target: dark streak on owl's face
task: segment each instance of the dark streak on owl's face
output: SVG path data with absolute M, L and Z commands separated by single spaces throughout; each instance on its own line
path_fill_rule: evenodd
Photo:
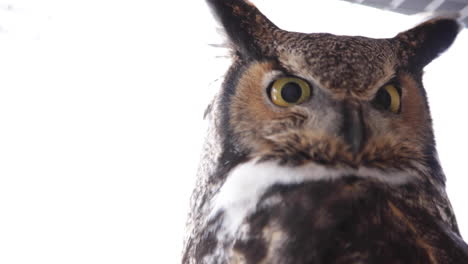
M 224 1 L 210 1 L 214 11 L 225 28 L 235 53 L 234 64 L 227 76 L 222 94 L 222 102 L 225 109 L 222 124 L 225 130 L 225 142 L 248 158 L 258 158 L 262 160 L 276 160 L 282 164 L 297 166 L 311 161 L 325 165 L 359 167 L 364 166 L 386 170 L 407 168 L 419 170 L 430 167 L 435 157 L 435 151 L 429 111 L 421 81 L 423 67 L 451 45 L 460 27 L 454 20 L 441 18 L 428 21 L 391 39 L 374 39 L 362 37 L 338 36 L 327 34 L 305 34 L 285 31 L 278 28 L 258 11 L 254 6 L 243 1 Z M 282 107 L 272 103 L 268 90 L 276 79 L 295 76 L 307 81 L 313 93 L 309 99 L 294 106 Z M 398 98 L 398 107 L 392 110 L 376 107 L 377 98 L 388 83 L 397 84 L 399 93 L 391 95 Z

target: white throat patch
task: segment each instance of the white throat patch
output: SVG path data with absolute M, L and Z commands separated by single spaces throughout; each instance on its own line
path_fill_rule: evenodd
M 244 220 L 248 216 L 254 212 L 259 200 L 270 187 L 276 184 L 296 184 L 306 182 L 322 180 L 331 180 L 346 176 L 353 175 L 357 177 L 370 178 L 394 185 L 404 184 L 417 177 L 416 172 L 409 171 L 385 172 L 379 170 L 362 167 L 358 169 L 342 168 L 330 168 L 312 163 L 298 167 L 291 167 L 281 166 L 275 162 L 265 162 L 257 163 L 257 160 L 253 160 L 235 167 L 229 174 L 225 182 L 219 191 L 214 197 L 211 204 L 211 211 L 209 219 L 215 217 L 218 213 L 223 212 L 223 222 L 218 234 L 218 239 L 235 236 Z

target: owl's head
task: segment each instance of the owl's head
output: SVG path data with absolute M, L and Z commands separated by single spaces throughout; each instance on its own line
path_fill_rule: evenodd
M 219 124 L 224 148 L 223 158 L 228 160 L 251 159 L 276 161 L 286 166 L 299 166 L 312 162 L 327 166 L 357 168 L 361 166 L 383 170 L 405 169 L 438 168 L 430 114 L 422 81 L 422 71 L 424 67 L 452 44 L 460 28 L 456 20 L 449 18 L 432 19 L 390 39 L 375 39 L 363 37 L 297 33 L 279 29 L 248 1 L 232 0 L 208 0 L 210 5 L 226 32 L 234 54 L 234 62 L 226 76 L 219 99 L 219 106 L 222 116 Z

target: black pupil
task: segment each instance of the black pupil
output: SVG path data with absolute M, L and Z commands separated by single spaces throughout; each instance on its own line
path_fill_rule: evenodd
M 374 100 L 374 103 L 383 108 L 386 109 L 390 108 L 391 104 L 391 97 L 389 93 L 384 89 L 381 89 L 377 94 Z
M 284 101 L 288 102 L 289 103 L 294 103 L 298 101 L 301 97 L 302 93 L 302 90 L 298 83 L 292 82 L 287 82 L 283 87 L 281 91 L 281 95 Z

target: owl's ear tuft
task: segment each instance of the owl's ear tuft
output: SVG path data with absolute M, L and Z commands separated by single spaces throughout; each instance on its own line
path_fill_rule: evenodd
M 215 16 L 220 22 L 224 29 L 233 49 L 241 55 L 248 56 L 255 58 L 262 58 L 274 55 L 273 37 L 274 31 L 280 30 L 260 12 L 253 4 L 246 0 L 206 0 L 211 8 Z
M 402 55 L 408 59 L 408 63 L 413 67 L 421 69 L 437 57 L 449 47 L 451 46 L 461 28 L 461 26 L 457 20 L 453 18 L 434 18 L 423 23 L 407 31 L 401 33 L 396 36 L 396 39 L 403 45 L 400 49 Z

